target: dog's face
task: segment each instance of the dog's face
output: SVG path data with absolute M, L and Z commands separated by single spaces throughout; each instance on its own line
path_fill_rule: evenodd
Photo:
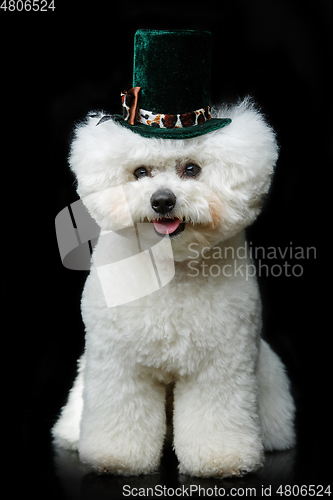
M 200 246 L 196 248 L 211 246 L 229 238 L 254 221 L 260 211 L 262 197 L 268 190 L 271 176 L 277 157 L 278 150 L 273 132 L 261 115 L 246 102 L 235 107 L 216 111 L 216 116 L 232 117 L 232 123 L 221 129 L 202 136 L 185 140 L 155 139 L 145 138 L 109 120 L 98 124 L 101 116 L 88 118 L 87 122 L 77 128 L 69 161 L 78 181 L 78 192 L 89 211 L 103 230 L 116 230 L 137 223 L 153 224 L 156 232 L 162 236 L 168 234 L 171 240 L 175 260 L 185 260 L 189 254 L 189 245 L 195 241 Z

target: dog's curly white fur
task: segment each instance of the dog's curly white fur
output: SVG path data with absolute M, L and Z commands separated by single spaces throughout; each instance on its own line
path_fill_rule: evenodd
M 110 120 L 96 126 L 102 115 L 90 117 L 77 128 L 70 158 L 70 165 L 78 180 L 78 192 L 91 214 L 104 231 L 140 222 L 151 222 L 157 217 L 150 203 L 151 195 L 159 189 L 168 189 L 176 196 L 176 203 L 170 216 L 186 222 L 185 230 L 171 239 L 175 265 L 175 278 L 157 292 L 139 299 L 134 307 L 107 308 L 96 270 L 93 266 L 85 286 L 82 299 L 82 312 L 86 330 L 86 350 L 79 363 L 79 371 L 67 403 L 53 429 L 54 440 L 57 445 L 78 450 L 81 460 L 101 471 L 126 475 L 148 473 L 158 468 L 166 431 L 165 402 L 166 383 L 175 382 L 173 423 L 175 448 L 181 473 L 199 476 L 232 476 L 255 470 L 263 463 L 263 450 L 286 449 L 294 444 L 294 406 L 283 364 L 261 337 L 261 305 L 256 279 L 228 273 L 209 275 L 189 272 L 190 244 L 194 243 L 198 255 L 205 248 L 205 263 L 212 262 L 221 269 L 230 264 L 232 258 L 222 251 L 226 247 L 235 249 L 233 257 L 237 262 L 237 248 L 245 245 L 245 227 L 252 223 L 260 212 L 262 197 L 268 190 L 278 151 L 274 133 L 250 102 L 246 100 L 236 106 L 212 110 L 216 116 L 233 118 L 231 124 L 208 134 L 185 140 L 167 140 L 143 137 Z M 200 176 L 186 179 L 180 174 L 189 161 L 201 167 Z M 144 165 L 149 175 L 137 180 L 132 172 Z M 221 249 L 221 259 L 216 258 L 217 247 Z M 123 186 L 116 197 L 115 186 Z M 249 258 L 240 264 L 251 263 Z

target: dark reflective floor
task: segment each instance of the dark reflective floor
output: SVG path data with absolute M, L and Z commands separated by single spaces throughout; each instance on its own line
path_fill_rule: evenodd
M 306 418 L 306 429 L 299 423 L 297 446 L 293 450 L 267 453 L 264 466 L 258 471 L 239 478 L 214 479 L 210 478 L 205 479 L 186 476 L 179 474 L 177 468 L 177 459 L 171 448 L 164 450 L 159 473 L 137 477 L 128 477 L 96 474 L 79 461 L 77 453 L 54 447 L 50 438 L 51 419 L 33 411 L 25 415 L 25 422 L 23 428 L 24 446 L 20 451 L 20 458 L 24 453 L 25 461 L 22 476 L 20 467 L 17 473 L 17 482 L 13 484 L 12 493 L 33 494 L 34 498 L 52 499 L 107 500 L 138 497 L 155 498 L 185 498 L 218 498 L 223 496 L 236 497 L 291 497 L 292 489 L 300 497 L 299 490 L 303 485 L 303 494 L 312 484 L 318 493 L 321 484 L 326 488 L 330 482 L 330 476 L 327 471 L 329 463 L 323 454 L 328 445 L 316 438 L 316 434 L 308 434 L 309 422 Z M 317 433 L 321 431 L 318 427 L 318 421 L 314 420 L 313 423 Z
M 166 450 L 163 456 L 160 472 L 156 474 L 136 477 L 122 477 L 99 475 L 88 471 L 79 461 L 76 453 L 56 449 L 55 460 L 55 469 L 62 489 L 67 498 L 91 499 L 124 498 L 131 492 L 134 496 L 149 496 L 154 493 L 156 497 L 170 495 L 186 497 L 188 495 L 194 497 L 203 496 L 205 491 L 206 496 L 219 495 L 232 495 L 237 491 L 241 496 L 244 491 L 251 488 L 253 497 L 255 491 L 257 497 L 263 492 L 275 492 L 281 484 L 294 484 L 294 475 L 295 449 L 284 452 L 267 453 L 265 465 L 261 470 L 242 478 L 224 479 L 206 479 L 189 477 L 177 473 L 177 460 L 172 450 Z

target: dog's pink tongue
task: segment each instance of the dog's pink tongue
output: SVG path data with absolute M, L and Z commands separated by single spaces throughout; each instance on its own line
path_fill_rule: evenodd
M 179 219 L 175 218 L 176 219 L 161 219 L 157 221 L 153 221 L 154 226 L 157 232 L 161 234 L 170 234 L 174 232 L 178 227 L 180 223 Z

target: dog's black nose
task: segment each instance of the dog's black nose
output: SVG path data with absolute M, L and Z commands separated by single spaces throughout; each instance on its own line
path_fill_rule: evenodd
M 155 212 L 161 214 L 165 214 L 171 211 L 174 207 L 176 203 L 176 196 L 169 190 L 162 190 L 162 189 L 155 192 L 151 197 L 150 201 L 151 205 Z

